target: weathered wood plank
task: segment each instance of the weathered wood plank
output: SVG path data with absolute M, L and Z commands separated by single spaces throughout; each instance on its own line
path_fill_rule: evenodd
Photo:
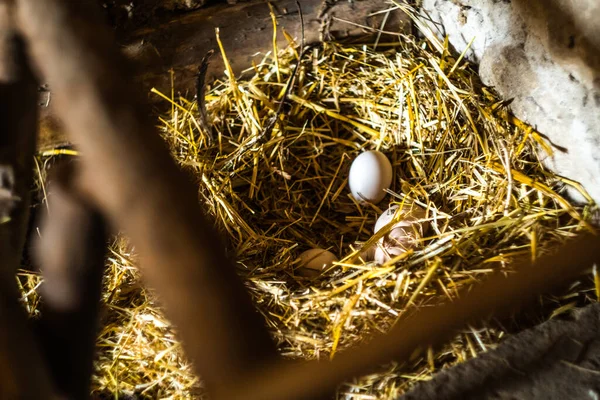
M 252 66 L 252 62 L 260 62 L 266 52 L 272 50 L 272 23 L 268 3 L 263 0 L 254 0 L 233 5 L 223 4 L 190 12 L 155 26 L 144 27 L 135 31 L 123 34 L 117 39 L 127 57 L 135 63 L 136 69 L 135 78 L 148 103 L 159 102 L 158 96 L 149 94 L 152 86 L 165 93 L 170 93 L 171 82 L 170 69 L 174 70 L 176 90 L 192 98 L 195 92 L 195 79 L 201 60 L 210 49 L 217 50 L 207 71 L 207 81 L 224 75 L 224 65 L 216 43 L 215 29 L 220 28 L 220 36 L 233 70 L 237 74 Z M 323 35 L 340 39 L 361 36 L 371 33 L 380 28 L 391 32 L 405 31 L 411 27 L 407 16 L 399 10 L 391 12 L 383 25 L 385 13 L 374 14 L 390 7 L 386 0 L 340 1 L 327 10 L 323 6 L 323 0 L 302 0 L 301 4 L 305 22 L 305 38 L 307 45 L 320 41 Z M 300 40 L 301 24 L 295 0 L 276 0 L 271 2 L 276 12 L 279 26 L 278 37 L 278 46 L 283 49 L 288 44 L 281 30 L 285 29 L 291 36 Z M 67 140 L 54 113 L 50 96 L 50 108 L 42 107 L 41 147 L 52 146 Z

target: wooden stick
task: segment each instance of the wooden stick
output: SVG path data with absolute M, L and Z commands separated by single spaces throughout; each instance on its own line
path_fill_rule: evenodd
M 90 19 L 88 2 L 67 2 L 60 0 L 15 0 L 19 27 L 29 42 L 32 57 L 56 93 L 54 97 L 57 114 L 62 118 L 71 137 L 82 151 L 82 174 L 79 182 L 86 197 L 105 214 L 116 227 L 123 228 L 139 251 L 143 275 L 150 286 L 156 289 L 165 307 L 167 316 L 176 326 L 186 352 L 209 391 L 223 388 L 258 365 L 262 365 L 277 358 L 275 348 L 261 318 L 255 310 L 232 264 L 227 258 L 221 240 L 199 205 L 197 189 L 176 166 L 164 143 L 147 117 L 148 113 L 135 93 L 126 64 L 116 49 L 107 29 Z

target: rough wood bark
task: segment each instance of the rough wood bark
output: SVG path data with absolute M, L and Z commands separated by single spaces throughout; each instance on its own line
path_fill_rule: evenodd
M 171 90 L 170 68 L 174 71 L 176 91 L 191 97 L 195 94 L 195 78 L 201 61 L 208 51 L 217 50 L 207 70 L 207 81 L 224 75 L 223 59 L 218 51 L 214 28 L 219 28 L 222 41 L 233 70 L 237 74 L 259 62 L 267 52 L 272 50 L 272 23 L 267 2 L 263 0 L 253 0 L 233 5 L 219 5 L 184 14 L 155 26 L 144 27 L 135 31 L 123 33 L 118 39 L 124 53 L 136 66 L 135 78 L 146 94 L 142 101 L 153 103 L 163 101 L 149 92 L 153 86 L 167 95 Z M 324 0 L 301 0 L 301 5 L 305 18 L 306 44 L 317 43 L 322 37 L 342 39 L 372 34 L 378 29 L 392 32 L 407 31 L 411 26 L 408 17 L 400 10 L 392 11 L 383 25 L 385 14 L 373 14 L 389 8 L 389 3 L 385 0 L 338 1 L 328 8 Z M 282 32 L 282 28 L 299 41 L 301 26 L 295 0 L 276 0 L 271 2 L 276 10 L 279 28 L 278 33 L 278 48 L 285 48 L 288 44 Z M 42 108 L 41 146 L 48 146 L 67 141 L 51 104 L 50 108 Z M 383 35 L 382 40 L 388 40 L 390 36 Z

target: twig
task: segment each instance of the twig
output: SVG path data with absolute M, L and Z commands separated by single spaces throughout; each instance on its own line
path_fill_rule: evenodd
M 297 63 L 287 83 L 282 97 L 274 116 L 269 119 L 260 137 L 259 144 L 268 141 L 273 130 L 281 115 L 283 108 L 287 101 L 288 96 L 294 84 L 301 63 L 304 56 L 312 47 L 305 48 L 305 39 L 304 20 L 302 10 L 300 3 L 296 1 L 297 6 L 301 23 L 301 48 Z M 275 55 L 276 59 L 279 56 Z
M 196 80 L 197 104 L 198 105 L 199 121 L 198 120 L 200 126 L 207 136 L 208 144 L 211 145 L 214 141 L 214 136 L 208 120 L 206 109 L 206 102 L 205 93 L 206 87 L 205 80 L 210 60 L 215 51 L 212 48 L 203 58 L 198 69 L 198 72 Z

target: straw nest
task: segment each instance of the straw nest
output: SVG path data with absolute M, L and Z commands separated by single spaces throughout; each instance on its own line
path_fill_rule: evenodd
M 472 68 L 426 31 L 427 40 L 400 34 L 396 43 L 352 44 L 327 43 L 309 50 L 300 60 L 297 42 L 284 50 L 275 49 L 238 80 L 232 74 L 208 88 L 206 100 L 208 120 L 215 140 L 210 143 L 208 133 L 199 127 L 197 102 L 185 97 L 153 91 L 164 99 L 170 111 L 159 117 L 159 126 L 177 161 L 198 180 L 200 206 L 214 218 L 215 225 L 227 239 L 229 251 L 235 254 L 240 274 L 271 331 L 282 356 L 307 359 L 334 357 L 376 333 L 386 331 L 400 315 L 431 305 L 443 297 L 452 298 L 459 288 L 477 283 L 493 270 L 510 268 L 515 257 L 534 257 L 587 228 L 591 207 L 574 207 L 558 193 L 563 185 L 573 185 L 585 194 L 577 184 L 553 174 L 539 162 L 551 149 L 535 131 L 511 116 L 492 90 L 483 86 Z M 121 237 L 112 244 L 105 281 L 103 315 L 93 387 L 96 394 L 158 398 L 200 397 L 201 385 L 193 376 L 169 323 L 139 280 L 134 254 Z M 493 321 L 465 330 L 443 348 L 417 351 L 409 362 L 382 367 L 378 373 L 339 386 L 339 399 L 393 398 L 440 369 L 466 360 L 497 345 L 508 332 L 522 328 Z M 359 250 L 376 242 L 383 232 L 373 236 L 373 227 L 379 215 L 392 203 L 423 206 L 430 228 L 414 249 L 380 266 L 359 257 Z M 351 196 L 346 184 L 351 160 L 368 148 L 384 152 L 394 165 L 393 183 L 383 203 L 360 206 Z M 592 276 L 574 284 L 563 296 L 540 299 L 547 307 L 529 321 L 534 324 L 596 299 Z M 319 276 L 309 279 L 298 275 L 298 254 L 314 247 L 329 249 L 341 260 Z M 30 273 L 21 274 L 25 304 L 34 314 L 39 278 Z M 263 133 L 283 100 L 282 112 L 270 135 Z M 298 73 L 286 101 L 282 96 L 298 62 Z

